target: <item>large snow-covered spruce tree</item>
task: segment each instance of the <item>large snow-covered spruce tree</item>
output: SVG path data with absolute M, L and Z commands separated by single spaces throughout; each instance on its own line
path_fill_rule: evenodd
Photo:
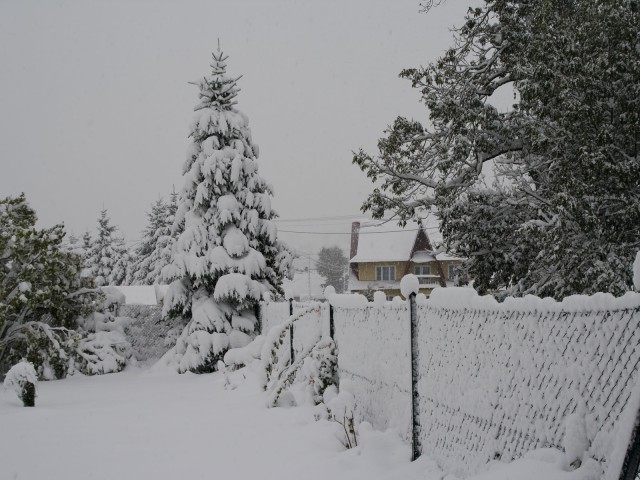
M 235 108 L 238 92 L 237 79 L 226 74 L 226 56 L 219 50 L 213 56 L 212 73 L 193 83 L 199 90 L 199 100 L 191 126 L 190 144 L 183 170 L 184 183 L 174 224 L 181 232 L 174 245 L 172 263 L 163 269 L 163 277 L 172 280 L 164 305 L 165 316 L 183 318 L 188 322 L 176 345 L 162 360 L 181 371 L 206 372 L 215 371 L 217 363 L 228 349 L 247 345 L 256 334 L 257 321 L 253 310 L 263 292 L 281 293 L 281 280 L 290 273 L 292 256 L 288 249 L 277 240 L 277 231 L 274 221 L 276 214 L 271 207 L 272 189 L 258 173 L 258 148 L 252 141 L 247 117 Z

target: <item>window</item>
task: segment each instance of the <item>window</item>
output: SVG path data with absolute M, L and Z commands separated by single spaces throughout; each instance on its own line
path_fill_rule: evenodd
M 431 273 L 431 269 L 429 265 L 416 265 L 414 271 L 415 275 L 421 276 L 422 275 L 430 275 Z
M 390 280 L 394 281 L 396 277 L 395 276 L 395 266 L 376 266 L 376 280 L 380 281 L 381 280 Z
M 455 265 L 449 265 L 448 268 L 448 279 L 452 281 L 456 276 L 457 274 Z

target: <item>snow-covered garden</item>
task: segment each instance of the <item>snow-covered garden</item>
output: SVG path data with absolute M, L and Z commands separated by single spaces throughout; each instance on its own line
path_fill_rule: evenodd
M 77 377 L 39 384 L 37 408 L 25 409 L 11 391 L 0 392 L 0 424 L 1 478 L 26 480 L 55 479 L 65 480 L 114 479 L 129 480 L 150 479 L 157 480 L 181 478 L 208 479 L 226 476 L 242 479 L 350 479 L 386 480 L 397 479 L 434 480 L 443 478 L 443 474 L 427 456 L 410 463 L 410 448 L 395 432 L 378 432 L 364 424 L 359 427 L 358 447 L 348 450 L 343 446 L 343 430 L 336 422 L 316 419 L 320 412 L 312 406 L 267 409 L 265 393 L 260 388 L 255 368 L 249 367 L 226 376 L 221 373 L 208 375 L 153 373 L 135 367 L 117 374 L 93 377 Z M 561 454 L 551 451 L 540 451 L 510 465 L 497 464 L 486 474 L 473 479 L 569 480 L 598 478 L 585 472 L 580 476 L 563 470 Z

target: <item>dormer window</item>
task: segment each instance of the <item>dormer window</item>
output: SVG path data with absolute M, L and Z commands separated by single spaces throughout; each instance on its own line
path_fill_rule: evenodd
M 430 265 L 416 265 L 414 269 L 414 271 L 415 275 L 419 276 L 426 275 L 431 275 L 431 269 Z
M 396 277 L 395 270 L 395 266 L 376 266 L 376 281 L 395 281 Z

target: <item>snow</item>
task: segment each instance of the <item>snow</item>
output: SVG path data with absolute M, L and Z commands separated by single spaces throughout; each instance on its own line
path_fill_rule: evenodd
M 3 383 L 5 389 L 14 391 L 18 398 L 22 398 L 22 389 L 26 383 L 30 383 L 34 385 L 38 385 L 37 373 L 32 363 L 25 361 L 21 361 L 12 367 L 7 373 Z
M 375 291 L 374 294 L 374 304 L 379 305 L 384 305 L 386 301 L 386 294 L 382 291 Z
M 605 293 L 599 293 L 592 295 L 573 295 L 565 298 L 560 302 L 550 298 L 541 298 L 531 295 L 519 298 L 510 297 L 500 304 L 492 295 L 479 296 L 474 289 L 463 287 L 435 287 L 430 295 L 429 306 L 459 310 L 469 309 L 490 310 L 500 312 L 510 311 L 521 312 L 547 311 L 552 312 L 575 312 L 598 311 L 631 309 L 640 307 L 640 293 L 628 292 L 620 297 L 615 297 L 611 294 Z
M 351 308 L 366 307 L 368 304 L 368 300 L 364 295 L 358 294 L 335 294 L 328 297 L 328 301 L 335 307 Z
M 326 280 L 315 271 L 310 272 L 296 271 L 294 274 L 293 279 L 283 279 L 283 287 L 286 291 L 290 291 L 294 298 L 309 299 L 309 294 L 312 299 L 320 299 L 323 295 L 323 285 Z
M 220 277 L 216 284 L 214 292 L 214 299 L 219 302 L 229 302 L 231 298 L 240 301 L 247 298 L 253 298 L 256 302 L 260 300 L 262 293 L 265 288 L 260 282 L 253 280 L 248 276 L 240 273 L 230 273 Z
M 103 308 L 107 309 L 106 308 L 112 305 L 124 304 L 126 301 L 126 297 L 124 293 L 116 287 L 112 286 L 104 286 L 100 287 L 100 291 L 105 295 L 105 300 L 103 303 Z
M 265 393 L 260 390 L 254 367 L 227 374 L 198 375 L 152 374 L 137 369 L 98 377 L 78 377 L 40 384 L 36 409 L 25 409 L 12 393 L 0 392 L 0 449 L 3 453 L 2 468 L 4 478 L 86 480 L 193 479 L 227 478 L 273 480 L 360 480 L 441 480 L 445 475 L 427 456 L 410 463 L 410 447 L 391 432 L 379 432 L 365 423 L 359 426 L 358 447 L 346 451 L 340 442 L 341 428 L 337 423 L 325 420 L 316 421 L 317 407 L 265 408 Z M 567 473 L 560 466 L 562 454 L 556 450 L 530 453 L 523 460 L 507 465 L 496 463 L 490 471 L 468 480 L 595 480 L 586 467 Z
M 350 263 L 382 261 L 406 261 L 409 259 L 417 234 L 418 225 L 411 222 L 403 229 L 393 222 L 388 222 L 383 224 L 365 225 L 361 225 L 358 243 L 357 253 L 350 261 Z
M 402 295 L 407 299 L 411 294 L 415 294 L 419 293 L 420 284 L 417 276 L 413 274 L 408 274 L 401 278 L 400 288 Z
M 124 295 L 124 301 L 120 302 L 120 303 L 128 305 L 158 305 L 158 292 L 155 286 L 140 286 L 117 286 L 111 287 Z

